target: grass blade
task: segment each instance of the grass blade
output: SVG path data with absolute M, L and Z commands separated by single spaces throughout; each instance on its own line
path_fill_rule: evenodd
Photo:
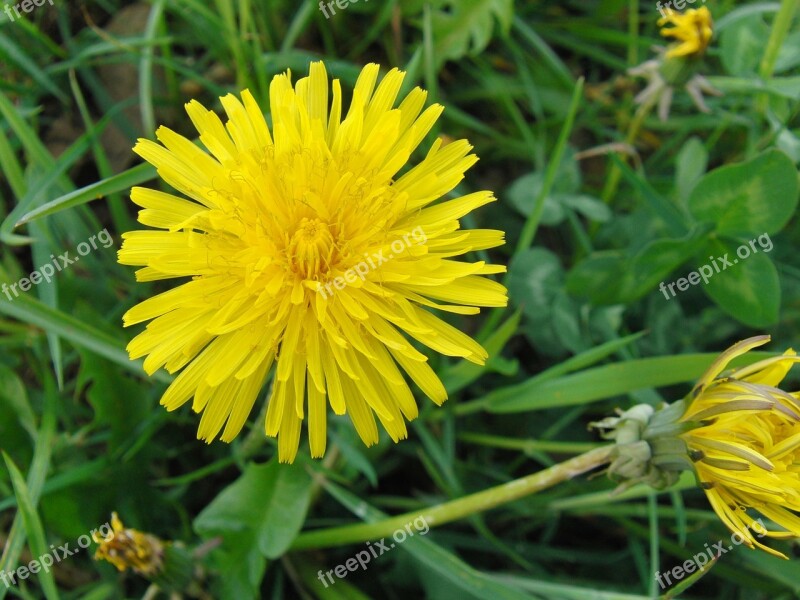
M 47 203 L 27 213 L 20 218 L 15 225 L 17 227 L 35 219 L 54 214 L 60 211 L 87 203 L 91 201 L 100 199 L 107 195 L 119 192 L 152 179 L 156 174 L 156 169 L 147 163 L 143 163 L 114 176 L 66 194 Z
M 10 302 L 4 297 L 0 297 L 0 313 L 13 317 L 22 321 L 41 328 L 47 332 L 53 332 L 76 345 L 86 348 L 123 367 L 140 375 L 144 373 L 141 360 L 135 361 L 130 360 L 120 341 L 111 337 L 99 330 L 65 313 L 51 308 L 40 302 L 22 296 Z M 170 382 L 172 377 L 162 372 L 158 372 L 152 377 L 163 382 Z

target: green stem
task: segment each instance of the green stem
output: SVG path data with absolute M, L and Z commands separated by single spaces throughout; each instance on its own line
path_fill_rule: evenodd
M 542 187 L 538 195 L 535 199 L 533 208 L 526 220 L 510 263 L 530 247 L 535 237 L 544 210 L 545 200 L 551 191 L 560 167 L 566 146 L 573 127 L 579 105 L 583 95 L 584 78 L 580 77 L 577 82 L 574 89 L 567 115 L 554 148 L 550 162 L 547 167 Z M 491 312 L 477 336 L 478 340 L 483 340 L 494 331 L 502 319 L 505 308 L 497 308 Z M 501 282 L 507 286 L 509 273 L 507 272 Z
M 432 507 L 403 514 L 375 523 L 364 523 L 308 532 L 300 534 L 291 546 L 291 550 L 305 550 L 315 548 L 333 547 L 383 538 L 417 518 L 421 517 L 432 527 L 439 526 L 478 513 L 485 511 L 546 489 L 603 465 L 609 461 L 613 445 L 600 447 L 538 472 L 492 488 Z
M 640 19 L 639 10 L 639 0 L 629 0 L 628 5 L 628 65 L 631 66 L 638 64 L 639 36 Z
M 533 210 L 527 219 L 519 238 L 515 253 L 515 257 L 529 248 L 533 241 L 544 210 L 545 200 L 551 191 L 560 167 L 564 151 L 572 129 L 582 95 L 584 80 L 581 76 L 576 84 L 566 118 L 553 152 L 551 160 L 546 170 L 543 185 L 535 201 Z
M 780 9 L 773 22 L 772 30 L 759 67 L 759 75 L 765 82 L 772 77 L 780 49 L 787 36 L 792 24 L 794 16 L 798 6 L 797 0 L 783 0 Z
M 772 77 L 780 49 L 784 42 L 792 25 L 793 19 L 798 6 L 798 0 L 782 0 L 779 11 L 774 19 L 769 39 L 766 46 L 759 68 L 759 76 L 766 84 Z M 759 97 L 758 106 L 760 112 L 765 112 L 767 107 L 768 97 L 766 92 Z
M 565 442 L 545 440 L 523 439 L 516 439 L 503 436 L 498 436 L 476 433 L 464 433 L 458 435 L 458 439 L 471 443 L 491 447 L 519 451 L 525 453 L 540 451 L 558 453 L 577 454 L 598 448 L 602 444 L 591 442 Z
M 658 95 L 654 95 L 639 107 L 629 125 L 627 134 L 625 140 L 626 145 L 632 146 L 638 135 L 645 119 L 649 114 L 656 103 L 658 99 Z M 621 169 L 615 164 L 613 164 L 606 183 L 601 195 L 602 200 L 608 205 L 612 198 L 616 193 L 622 174 Z

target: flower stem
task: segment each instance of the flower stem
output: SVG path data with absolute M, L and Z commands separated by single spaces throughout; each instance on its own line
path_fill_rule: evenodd
M 779 51 L 788 34 L 792 24 L 794 15 L 798 7 L 797 0 L 783 0 L 778 13 L 775 17 L 770 36 L 759 67 L 759 76 L 765 81 L 771 78 L 773 74 Z
M 639 106 L 633 118 L 629 124 L 625 140 L 625 144 L 634 148 L 634 143 L 640 131 L 645 119 L 649 114 L 659 98 L 656 96 L 649 98 Z M 615 163 L 611 167 L 606 184 L 601 194 L 601 199 L 608 205 L 616 193 L 622 174 L 621 170 Z
M 511 262 L 529 249 L 535 238 L 544 210 L 545 203 L 554 186 L 581 101 L 583 98 L 584 78 L 580 77 L 575 85 L 565 120 L 553 150 L 552 157 L 545 171 L 542 187 L 534 200 L 533 208 L 527 218 L 519 237 Z M 498 326 L 506 309 L 503 307 L 492 310 L 477 336 L 478 340 L 485 340 Z M 509 279 L 508 270 L 502 280 L 503 285 L 507 286 Z
M 779 51 L 785 40 L 791 27 L 798 4 L 797 0 L 783 0 L 773 23 L 769 39 L 759 66 L 759 75 L 765 84 L 769 82 L 773 75 Z M 766 111 L 768 100 L 767 94 L 763 93 L 758 100 L 758 109 L 762 112 Z
M 563 157 L 583 95 L 584 78 L 580 77 L 576 83 L 568 110 L 567 115 L 554 148 L 551 160 L 546 169 L 542 186 L 534 201 L 533 209 L 527 218 L 520 236 L 514 253 L 514 257 L 529 249 L 535 237 L 544 209 L 546 198 L 551 192 L 560 168 Z
M 543 490 L 603 465 L 609 461 L 613 444 L 595 449 L 543 470 L 501 485 L 432 507 L 403 514 L 373 523 L 363 523 L 308 532 L 300 534 L 291 546 L 291 550 L 301 550 L 339 546 L 383 538 L 417 518 L 422 517 L 431 528 L 491 509 Z

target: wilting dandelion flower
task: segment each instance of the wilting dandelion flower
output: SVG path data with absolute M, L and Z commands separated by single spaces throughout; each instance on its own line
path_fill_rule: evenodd
M 658 22 L 662 36 L 677 40 L 665 48 L 656 48 L 659 56 L 628 70 L 629 75 L 647 78 L 648 86 L 633 99 L 638 104 L 643 105 L 658 104 L 658 112 L 660 120 L 667 120 L 675 90 L 680 88 L 684 88 L 697 108 L 704 113 L 711 112 L 704 100 L 704 94 L 722 96 L 699 71 L 702 65 L 702 59 L 713 37 L 713 23 L 711 14 L 706 6 L 681 13 L 668 10 Z
M 154 535 L 125 527 L 115 511 L 111 520 L 112 530 L 106 535 L 96 532 L 92 534 L 93 539 L 99 546 L 94 555 L 95 560 L 101 560 L 109 562 L 122 572 L 131 569 L 136 573 L 156 583 L 165 590 L 175 590 L 186 591 L 192 580 L 194 572 L 193 557 L 182 544 L 169 541 L 163 541 Z
M 786 558 L 784 554 L 760 543 L 751 532 L 762 531 L 761 519 L 757 520 L 750 514 L 756 511 L 783 529 L 766 531 L 764 535 L 778 539 L 800 537 L 800 462 L 800 392 L 788 393 L 777 387 L 799 357 L 790 349 L 782 356 L 765 359 L 745 367 L 724 372 L 731 360 L 769 341 L 769 336 L 757 336 L 737 343 L 722 354 L 709 368 L 686 398 L 658 411 L 647 405 L 638 405 L 618 417 L 606 419 L 595 425 L 608 431 L 607 436 L 616 440 L 615 456 L 609 468 L 610 475 L 626 483 L 645 482 L 659 488 L 675 482 L 679 470 L 693 470 L 711 505 L 724 524 L 751 548 L 756 546 L 774 555 Z
M 155 536 L 125 527 L 116 513 L 112 513 L 111 525 L 113 530 L 105 536 L 99 533 L 92 533 L 93 540 L 100 545 L 95 554 L 95 560 L 104 560 L 112 564 L 120 571 L 124 571 L 129 568 L 144 576 L 154 576 L 163 569 L 164 549 L 163 543 Z
M 673 44 L 667 51 L 665 55 L 669 58 L 685 56 L 700 56 L 705 52 L 713 36 L 711 12 L 705 6 L 698 9 L 689 9 L 684 14 L 669 10 L 657 23 L 661 28 L 661 36 L 673 38 L 679 43 Z M 670 28 L 663 27 L 668 24 L 674 26 Z
M 141 206 L 140 223 L 159 229 L 124 233 L 119 262 L 139 266 L 138 281 L 191 277 L 188 282 L 140 303 L 124 315 L 125 326 L 153 320 L 127 347 L 131 358 L 146 356 L 143 367 L 151 374 L 161 367 L 172 373 L 182 369 L 160 401 L 170 411 L 193 399 L 192 408 L 202 415 L 197 436 L 209 442 L 218 436 L 229 442 L 241 431 L 274 362 L 276 369 L 265 422 L 266 435 L 278 436 L 279 460 L 291 463 L 297 452 L 302 421 L 307 418 L 311 456 L 324 455 L 328 403 L 335 414 L 347 414 L 366 445 L 379 441 L 375 415 L 395 442 L 407 436 L 405 421 L 417 417 L 418 409 L 403 372 L 437 405 L 446 400 L 445 388 L 411 339 L 441 354 L 483 364 L 488 355 L 476 341 L 431 313 L 430 308 L 464 315 L 507 305 L 505 287 L 481 275 L 503 273 L 506 267 L 454 260 L 469 252 L 503 245 L 504 232 L 494 230 L 460 230 L 460 218 L 495 199 L 488 190 L 433 204 L 456 186 L 477 159 L 466 140 L 434 143 L 421 163 L 399 174 L 444 109 L 437 104 L 423 110 L 427 93 L 417 87 L 394 107 L 405 74 L 393 68 L 378 84 L 379 65 L 368 64 L 360 74 L 344 119 L 342 89 L 335 79 L 330 100 L 327 72 L 320 61 L 292 87 L 289 72 L 274 77 L 270 87 L 271 129 L 249 90 L 221 98 L 227 123 L 194 100 L 185 107 L 208 153 L 164 126 L 155 133 L 162 145 L 141 139 L 133 150 L 157 168 L 160 176 L 188 199 L 146 188 L 133 188 L 132 200 Z
M 689 397 L 689 404 L 680 421 L 700 424 L 682 435 L 692 455 L 699 480 L 714 510 L 730 530 L 739 533 L 751 547 L 755 545 L 773 554 L 786 558 L 783 554 L 759 543 L 751 533 L 753 520 L 745 510 L 751 507 L 787 531 L 768 531 L 767 536 L 779 538 L 800 537 L 800 517 L 794 513 L 800 511 L 800 404 L 797 392 L 790 394 L 777 387 L 794 364 L 800 360 L 790 348 L 783 356 L 763 360 L 752 365 L 721 375 L 731 360 L 769 341 L 769 336 L 758 336 L 740 342 L 723 353 L 698 382 Z

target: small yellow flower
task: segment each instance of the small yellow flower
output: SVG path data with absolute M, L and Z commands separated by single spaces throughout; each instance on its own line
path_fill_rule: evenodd
M 700 56 L 705 52 L 713 36 L 713 23 L 710 11 L 705 6 L 698 9 L 690 9 L 683 13 L 677 13 L 668 8 L 666 15 L 658 20 L 662 36 L 674 38 L 679 42 L 674 44 L 668 49 L 666 54 L 667 58 L 690 56 Z M 662 28 L 667 24 L 675 25 L 671 28 Z
M 394 68 L 379 82 L 379 66 L 369 63 L 358 77 L 347 111 L 338 79 L 333 81 L 331 96 L 325 66 L 319 61 L 310 65 L 310 74 L 292 85 L 289 72 L 276 76 L 270 84 L 271 129 L 250 91 L 221 98 L 227 123 L 194 100 L 185 106 L 207 152 L 164 126 L 155 133 L 160 143 L 141 139 L 133 150 L 156 167 L 161 178 L 186 197 L 136 187 L 130 197 L 141 206 L 140 223 L 159 229 L 124 233 L 118 262 L 139 267 L 136 280 L 191 279 L 130 309 L 123 317 L 125 326 L 151 321 L 127 346 L 131 359 L 146 356 L 143 367 L 150 375 L 161 367 L 172 373 L 182 370 L 160 400 L 167 410 L 175 410 L 193 398 L 192 409 L 202 415 L 198 430 L 199 439 L 231 441 L 240 432 L 274 364 L 274 375 L 265 423 L 266 435 L 278 437 L 279 460 L 292 463 L 297 452 L 302 421 L 307 419 L 311 456 L 322 457 L 326 449 L 328 404 L 336 415 L 348 414 L 365 445 L 378 442 L 377 418 L 395 442 L 407 437 L 406 420 L 415 419 L 419 411 L 405 375 L 438 405 L 447 398 L 444 386 L 412 340 L 439 353 L 483 365 L 488 353 L 475 341 L 429 309 L 465 315 L 508 304 L 505 287 L 483 276 L 505 272 L 505 266 L 456 260 L 467 253 L 503 245 L 504 232 L 490 229 L 461 230 L 460 218 L 495 199 L 490 190 L 435 203 L 453 190 L 477 159 L 468 141 L 434 142 L 422 162 L 406 170 L 406 163 L 431 129 L 444 108 L 435 104 L 423 110 L 427 93 L 416 87 L 395 107 L 405 74 Z
M 152 577 L 160 572 L 163 566 L 164 545 L 157 537 L 133 529 L 125 528 L 115 511 L 111 519 L 112 531 L 107 537 L 96 532 L 92 534 L 93 539 L 99 546 L 94 556 L 95 560 L 104 560 L 112 564 L 120 571 L 124 571 L 129 568 L 146 577 Z
M 713 34 L 711 12 L 705 7 L 698 9 L 691 9 L 682 14 L 676 13 L 670 9 L 662 10 L 663 17 L 657 22 L 661 27 L 668 23 L 675 26 L 661 31 L 662 36 L 678 39 L 666 48 L 656 46 L 657 57 L 646 61 L 638 66 L 628 69 L 628 75 L 645 78 L 649 83 L 634 99 L 635 103 L 648 109 L 657 103 L 659 119 L 667 121 L 675 92 L 681 89 L 685 89 L 697 109 L 704 113 L 712 112 L 705 102 L 704 94 L 718 96 L 722 96 L 722 92 L 713 87 L 707 78 L 699 72 L 703 69 L 703 61 L 699 60 L 705 52 L 711 41 Z
M 681 434 L 695 462 L 696 473 L 714 510 L 729 529 L 739 534 L 750 547 L 756 546 L 774 555 L 786 558 L 783 554 L 760 543 L 752 533 L 754 520 L 746 510 L 753 509 L 786 530 L 766 532 L 767 536 L 777 538 L 800 537 L 800 518 L 796 513 L 800 511 L 800 405 L 797 392 L 790 394 L 777 387 L 794 364 L 800 360 L 790 348 L 783 356 L 766 359 L 749 366 L 723 373 L 731 360 L 769 341 L 769 336 L 758 336 L 740 342 L 723 353 L 700 379 L 687 399 L 688 406 L 680 422 L 699 422 L 700 426 Z

